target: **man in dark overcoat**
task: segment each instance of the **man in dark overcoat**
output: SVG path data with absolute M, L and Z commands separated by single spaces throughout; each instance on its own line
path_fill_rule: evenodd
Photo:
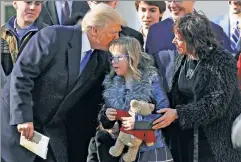
M 72 125 L 66 125 L 66 117 L 76 104 L 81 105 L 82 114 L 78 114 L 77 119 L 82 118 L 84 122 L 74 123 L 77 125 L 81 125 L 83 133 L 77 140 L 84 144 L 91 136 L 95 130 L 95 119 L 97 118 L 98 106 L 101 99 L 101 87 L 108 63 L 108 48 L 111 41 L 118 38 L 119 32 L 124 21 L 118 12 L 106 5 L 100 3 L 96 8 L 85 15 L 81 26 L 53 26 L 45 28 L 33 36 L 22 52 L 22 53 L 15 65 L 11 74 L 3 90 L 1 104 L 1 144 L 2 148 L 1 157 L 4 162 L 68 162 L 67 145 L 67 129 Z M 20 145 L 20 133 L 29 140 L 33 138 L 34 130 L 46 135 L 50 138 L 50 144 L 48 148 L 47 160 L 41 159 Z M 80 145 L 80 151 L 84 146 Z

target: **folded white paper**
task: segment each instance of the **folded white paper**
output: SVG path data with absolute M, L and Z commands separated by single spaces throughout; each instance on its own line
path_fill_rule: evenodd
M 31 151 L 37 155 L 44 159 L 46 159 L 48 150 L 49 137 L 43 135 L 38 132 L 34 131 L 34 135 L 32 139 L 32 140 L 28 141 L 25 137 L 21 135 L 20 140 L 20 145 L 21 145 L 27 149 Z

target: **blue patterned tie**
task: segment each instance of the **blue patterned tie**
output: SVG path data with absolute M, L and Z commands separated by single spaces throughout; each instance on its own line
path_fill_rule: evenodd
M 92 53 L 93 53 L 92 50 L 88 50 L 90 51 L 86 51 L 85 54 L 85 55 L 80 63 L 80 75 L 82 73 L 90 58 Z
M 233 31 L 232 31 L 230 40 L 231 42 L 231 46 L 233 50 L 236 50 L 237 43 L 240 37 L 240 36 L 239 21 L 237 21 L 235 26 L 234 27 Z

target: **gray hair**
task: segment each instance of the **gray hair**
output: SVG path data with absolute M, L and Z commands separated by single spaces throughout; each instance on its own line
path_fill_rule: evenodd
M 81 23 L 83 32 L 86 32 L 90 30 L 90 27 L 95 27 L 99 29 L 103 29 L 108 25 L 111 23 L 113 23 L 123 25 L 125 24 L 125 22 L 122 16 L 116 11 L 111 7 L 105 4 L 101 3 L 97 5 L 96 5 L 95 9 L 89 11 L 84 17 Z
M 111 52 L 115 50 L 118 50 L 124 53 L 124 54 L 128 54 L 129 57 L 128 58 L 129 66 L 132 72 L 134 80 L 140 80 L 142 75 L 142 73 L 145 69 L 153 67 L 154 63 L 154 61 L 152 57 L 146 53 L 142 52 L 142 49 L 140 44 L 139 41 L 134 38 L 128 37 L 121 37 L 117 39 L 112 41 L 111 45 L 110 43 L 109 51 Z M 114 71 L 112 68 L 110 76 L 113 77 L 114 75 Z

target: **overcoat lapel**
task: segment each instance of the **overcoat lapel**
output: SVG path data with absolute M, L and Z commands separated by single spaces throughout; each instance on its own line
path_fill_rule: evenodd
M 73 36 L 69 43 L 70 47 L 67 51 L 67 58 L 68 76 L 68 92 L 70 92 L 72 90 L 76 83 L 78 79 L 79 69 L 80 65 L 81 53 L 82 36 L 81 27 L 76 25 L 74 31 L 75 29 Z
M 178 72 L 180 69 L 182 64 L 185 57 L 186 56 L 181 56 L 178 54 L 174 55 L 176 56 L 175 59 L 174 64 L 174 68 L 172 80 L 170 84 L 172 84 L 168 87 L 170 87 L 170 91 L 171 90 L 175 81 L 178 76 L 176 76 L 180 73 Z M 175 52 L 177 52 L 176 50 Z
M 87 88 L 91 83 L 92 78 L 91 77 L 95 75 L 96 68 L 98 64 L 97 59 L 98 55 L 97 53 L 99 52 L 95 51 L 94 52 L 91 56 L 91 57 L 83 71 L 79 76 L 78 79 L 77 83 L 73 89 L 72 88 L 72 93 L 81 88 L 82 90 L 87 89 Z

